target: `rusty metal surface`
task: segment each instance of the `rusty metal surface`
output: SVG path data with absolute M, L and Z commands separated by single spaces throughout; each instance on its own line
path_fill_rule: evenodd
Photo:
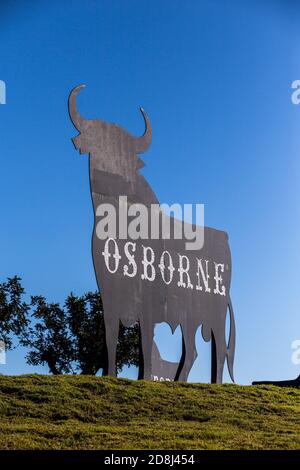
M 83 86 L 73 89 L 69 97 L 69 114 L 74 125 L 80 134 L 71 140 L 80 153 L 89 155 L 90 186 L 93 204 L 95 222 L 92 240 L 93 262 L 98 285 L 103 300 L 108 358 L 106 374 L 116 375 L 116 348 L 118 336 L 119 320 L 127 327 L 139 321 L 141 334 L 141 357 L 139 371 L 139 378 L 150 379 L 156 369 L 164 376 L 173 373 L 176 366 L 175 380 L 186 381 L 197 355 L 195 337 L 198 327 L 202 325 L 202 335 L 205 341 L 212 341 L 212 382 L 221 383 L 226 357 L 232 381 L 235 346 L 235 332 L 234 317 L 229 293 L 231 278 L 231 257 L 227 233 L 207 227 L 204 228 L 204 247 L 200 250 L 186 251 L 183 241 L 178 239 L 136 240 L 136 248 L 134 254 L 137 270 L 135 277 L 124 276 L 124 256 L 126 240 L 116 240 L 117 245 L 111 244 L 111 249 L 117 249 L 121 257 L 118 269 L 110 273 L 102 257 L 105 250 L 105 240 L 100 240 L 96 234 L 97 217 L 96 212 L 99 204 L 108 203 L 113 204 L 117 210 L 120 195 L 126 195 L 130 203 L 144 203 L 147 207 L 158 202 L 156 196 L 148 183 L 139 171 L 144 164 L 138 155 L 149 148 L 152 138 L 152 131 L 150 121 L 144 110 L 141 111 L 145 124 L 145 134 L 137 138 L 121 127 L 98 119 L 86 120 L 79 114 L 76 104 L 76 96 Z M 187 256 L 195 271 L 198 259 L 208 260 L 210 281 L 214 280 L 216 263 L 223 265 L 222 281 L 225 291 L 224 295 L 215 294 L 212 286 L 209 292 L 195 289 L 196 277 L 192 278 L 193 288 L 179 288 L 177 281 L 167 285 L 158 274 L 152 282 L 143 279 L 143 244 L 148 246 L 153 250 L 158 261 L 166 249 L 174 261 L 178 259 L 178 254 Z M 154 327 L 159 322 L 167 322 L 174 331 L 180 324 L 183 341 L 183 352 L 179 365 L 164 364 L 153 347 Z M 229 308 L 231 323 L 229 345 L 226 344 L 225 330 L 226 316 Z M 178 270 L 178 264 L 174 267 Z

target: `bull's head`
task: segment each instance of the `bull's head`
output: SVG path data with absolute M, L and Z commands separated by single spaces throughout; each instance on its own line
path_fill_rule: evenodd
M 152 138 L 152 134 L 151 125 L 148 117 L 144 110 L 140 108 L 142 114 L 145 122 L 145 133 L 140 137 L 135 137 L 124 129 L 117 125 L 108 123 L 97 119 L 88 120 L 83 118 L 77 110 L 76 99 L 78 92 L 86 85 L 80 85 L 72 90 L 69 97 L 69 114 L 74 125 L 80 134 L 72 139 L 76 149 L 82 154 L 90 154 L 92 161 L 91 163 L 95 169 L 123 176 L 127 180 L 133 180 L 138 169 L 145 165 L 137 155 L 144 152 L 149 148 Z

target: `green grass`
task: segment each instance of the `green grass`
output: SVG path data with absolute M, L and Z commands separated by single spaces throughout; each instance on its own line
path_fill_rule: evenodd
M 163 383 L 80 376 L 48 376 L 33 375 L 14 377 L 0 376 L 0 449 L 167 449 L 300 449 L 300 390 L 278 388 L 270 386 L 249 386 Z

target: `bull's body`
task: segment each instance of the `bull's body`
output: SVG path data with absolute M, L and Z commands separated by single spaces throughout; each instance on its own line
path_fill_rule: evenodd
M 140 325 L 142 350 L 139 377 L 147 379 L 151 378 L 151 358 L 155 323 L 167 322 L 173 330 L 180 324 L 183 338 L 183 353 L 175 379 L 186 380 L 196 357 L 195 337 L 198 327 L 202 324 L 202 334 L 205 341 L 212 340 L 212 381 L 221 383 L 224 363 L 227 356 L 230 374 L 233 378 L 233 364 L 235 335 L 233 314 L 229 295 L 231 276 L 231 259 L 227 233 L 206 227 L 204 231 L 204 244 L 201 250 L 185 251 L 185 240 L 169 239 L 158 239 L 136 240 L 135 256 L 137 271 L 134 277 L 124 276 L 123 259 L 120 260 L 120 267 L 113 274 L 109 272 L 103 258 L 106 240 L 100 240 L 96 233 L 97 217 L 97 209 L 100 204 L 109 203 L 117 207 L 119 196 L 127 196 L 129 203 L 142 203 L 147 206 L 158 203 L 156 196 L 140 172 L 141 162 L 135 154 L 144 151 L 151 141 L 148 130 L 136 145 L 134 137 L 118 126 L 98 121 L 84 121 L 76 113 L 74 99 L 79 89 L 75 89 L 75 95 L 70 95 L 70 114 L 75 125 L 82 133 L 74 139 L 75 146 L 81 149 L 81 153 L 90 153 L 90 182 L 95 218 L 92 246 L 94 266 L 98 284 L 103 300 L 108 358 L 107 373 L 115 376 L 116 350 L 120 320 L 127 327 L 138 321 Z M 175 261 L 179 254 L 187 256 L 190 261 L 193 288 L 179 287 L 176 282 L 165 284 L 158 274 L 154 280 L 143 279 L 142 267 L 143 245 L 148 245 L 159 257 L 166 249 Z M 209 292 L 197 289 L 195 276 L 197 263 L 197 258 L 211 261 L 209 277 L 212 281 L 215 275 L 211 270 L 215 262 L 226 266 L 221 278 L 225 291 L 224 295 L 214 294 L 212 286 Z M 228 306 L 230 306 L 231 330 L 229 345 L 226 344 L 225 327 Z M 124 246 L 127 240 L 117 240 L 119 252 L 124 254 Z M 147 117 L 143 112 L 147 127 L 150 125 Z

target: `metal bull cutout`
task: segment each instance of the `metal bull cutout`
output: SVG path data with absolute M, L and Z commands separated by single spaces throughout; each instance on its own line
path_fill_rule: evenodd
M 98 207 L 106 202 L 118 208 L 119 196 L 127 196 L 128 204 L 142 203 L 148 207 L 159 202 L 139 169 L 144 165 L 139 156 L 149 148 L 152 138 L 151 123 L 145 111 L 141 108 L 145 124 L 145 134 L 136 138 L 120 126 L 95 119 L 84 119 L 77 110 L 76 97 L 84 85 L 74 88 L 69 97 L 69 111 L 71 119 L 79 134 L 72 141 L 81 154 L 89 154 L 90 183 L 95 219 L 92 242 L 93 261 L 98 284 L 103 300 L 107 350 L 107 368 L 105 374 L 116 375 L 116 350 L 120 321 L 127 327 L 139 321 L 141 338 L 139 378 L 150 379 L 156 370 L 159 375 L 171 374 L 170 379 L 186 381 L 197 355 L 195 339 L 197 329 L 201 326 L 202 335 L 205 341 L 211 341 L 212 351 L 211 382 L 221 384 L 226 357 L 230 375 L 233 381 L 233 368 L 235 345 L 235 330 L 234 317 L 229 293 L 231 277 L 231 258 L 227 233 L 204 226 L 204 244 L 201 250 L 186 250 L 185 243 L 179 239 L 151 239 L 147 240 L 101 239 L 97 236 Z M 174 331 L 179 324 L 182 332 L 182 356 L 179 364 L 162 361 L 153 340 L 155 324 L 166 321 Z M 228 308 L 230 315 L 230 332 L 228 344 L 226 343 L 225 326 Z

